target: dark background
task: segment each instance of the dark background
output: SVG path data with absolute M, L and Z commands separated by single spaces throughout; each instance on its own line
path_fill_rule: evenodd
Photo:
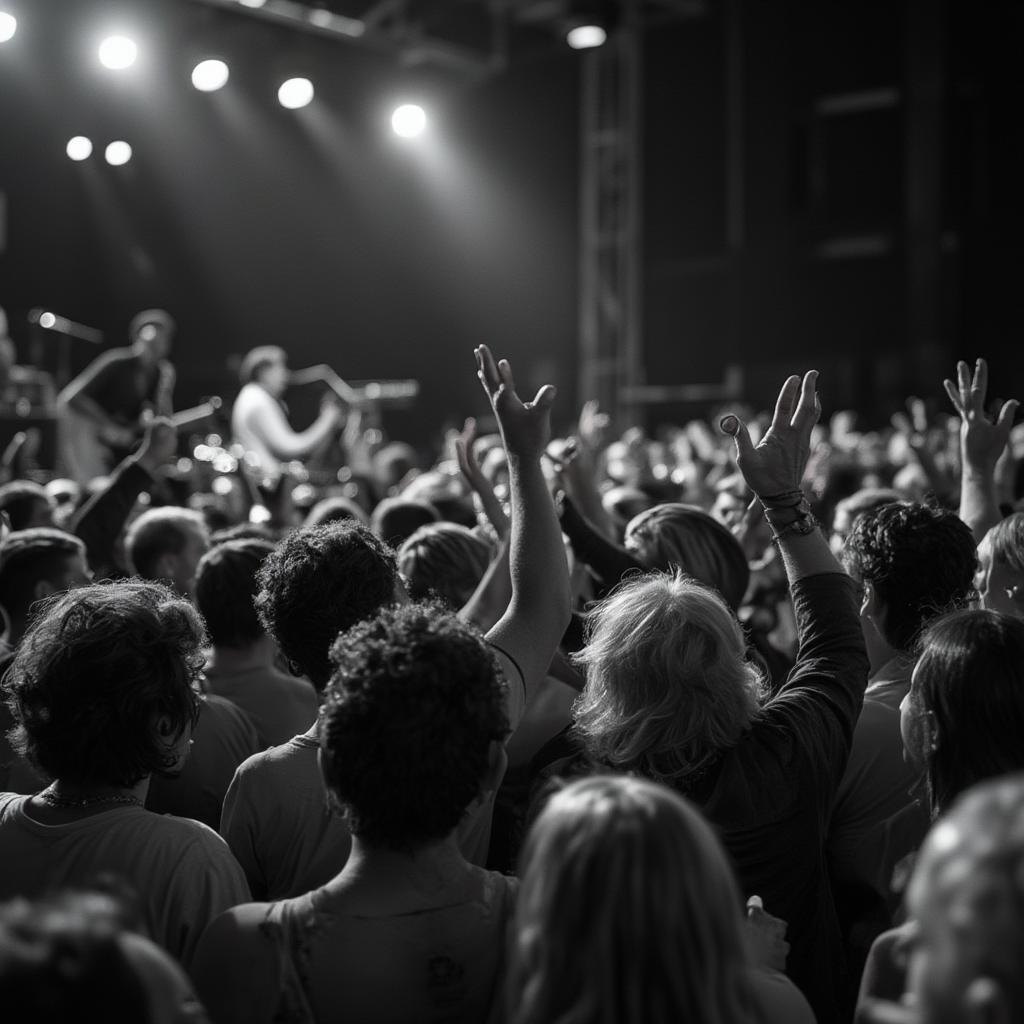
M 0 267 L 0 295 L 23 361 L 28 355 L 27 311 L 43 306 L 106 331 L 107 345 L 122 344 L 130 315 L 148 305 L 166 306 L 177 317 L 178 406 L 212 393 L 234 397 L 233 359 L 255 344 L 281 343 L 295 367 L 327 360 L 347 379 L 417 377 L 424 388 L 415 408 L 388 416 L 393 433 L 423 440 L 481 406 L 469 350 L 482 340 L 511 357 L 531 386 L 544 379 L 561 385 L 566 418 L 575 401 L 578 263 L 579 58 L 554 36 L 514 53 L 509 69 L 481 83 L 438 70 L 409 70 L 388 56 L 181 0 L 116 4 L 91 0 L 3 0 L 20 21 L 15 39 L 0 47 L 0 187 L 8 204 Z M 1021 102 L 1024 97 L 1024 5 L 1013 0 L 855 3 L 802 0 L 710 0 L 703 15 L 649 30 L 646 41 L 644 236 L 644 364 L 648 383 L 719 382 L 730 363 L 743 369 L 746 397 L 766 403 L 786 373 L 812 365 L 822 368 L 826 406 L 857 405 L 868 419 L 884 419 L 911 390 L 938 399 L 954 358 L 989 355 L 1000 395 L 1024 393 Z M 94 47 L 115 28 L 139 39 L 137 67 L 119 76 L 97 66 Z M 390 134 L 389 111 L 401 100 L 421 101 L 433 116 L 430 137 L 412 145 Z M 219 94 L 198 94 L 188 82 L 193 63 L 213 53 L 227 58 L 233 78 Z M 295 113 L 278 107 L 275 88 L 293 72 L 309 75 L 318 89 L 314 105 Z M 870 110 L 832 114 L 834 96 L 880 91 L 889 98 Z M 131 142 L 135 158 L 124 168 L 106 166 L 100 150 L 117 137 Z M 100 152 L 81 165 L 64 157 L 68 137 L 88 134 Z M 75 341 L 75 369 L 97 350 Z M 295 394 L 300 420 L 313 403 Z M 650 417 L 682 413 L 666 406 Z

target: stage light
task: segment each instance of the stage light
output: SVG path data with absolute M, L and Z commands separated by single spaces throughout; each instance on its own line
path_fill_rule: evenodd
M 137 57 L 137 47 L 134 41 L 126 37 L 120 36 L 113 36 L 104 39 L 100 45 L 98 53 L 100 62 L 107 68 L 113 70 L 123 70 L 133 65 Z
M 17 19 L 12 15 L 6 12 L 0 12 L 0 43 L 7 42 L 15 35 L 17 28 Z
M 402 138 L 412 138 L 421 135 L 427 126 L 426 114 L 422 107 L 415 105 L 407 104 L 399 107 L 393 112 L 391 122 L 393 131 Z
M 113 141 L 105 148 L 105 158 L 108 163 L 113 166 L 120 166 L 129 162 L 132 156 L 132 148 L 126 141 Z
M 586 49 L 600 47 L 606 42 L 607 32 L 602 26 L 594 24 L 585 24 L 576 26 L 567 32 L 566 41 L 570 48 L 577 49 Z
M 307 78 L 294 78 L 286 81 L 281 85 L 278 91 L 278 98 L 281 105 L 288 109 L 299 109 L 309 104 L 314 96 L 314 86 Z
M 238 3 L 243 6 L 254 9 L 262 8 L 265 4 L 266 0 L 238 0 Z
M 74 161 L 82 161 L 87 159 L 91 156 L 93 149 L 93 144 L 89 138 L 82 136 L 75 136 L 68 141 L 66 148 L 67 156 Z
M 218 90 L 226 84 L 229 78 L 229 67 L 224 61 L 217 59 L 207 59 L 196 65 L 192 72 L 191 78 L 193 86 L 199 91 L 210 92 Z
M 52 329 L 56 324 L 56 316 L 49 312 L 43 312 L 40 316 L 38 321 L 40 326 L 45 329 Z

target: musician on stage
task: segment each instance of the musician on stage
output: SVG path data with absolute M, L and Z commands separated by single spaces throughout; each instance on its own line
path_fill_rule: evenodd
M 62 473 L 81 481 L 107 474 L 140 440 L 144 429 L 143 414 L 170 415 L 176 373 L 168 358 L 176 325 L 169 313 L 161 309 L 149 309 L 136 314 L 129 326 L 130 347 L 114 349 L 101 355 L 65 388 L 58 397 L 58 414 L 60 418 Z
M 250 351 L 243 359 L 240 368 L 241 389 L 234 403 L 231 418 L 233 439 L 258 459 L 259 472 L 271 480 L 279 479 L 281 472 L 281 464 L 291 460 L 307 458 L 334 435 L 344 423 L 345 413 L 334 396 L 325 399 L 317 419 L 304 431 L 296 431 L 290 426 L 286 407 L 282 400 L 289 381 L 286 352 L 278 346 L 260 346 Z

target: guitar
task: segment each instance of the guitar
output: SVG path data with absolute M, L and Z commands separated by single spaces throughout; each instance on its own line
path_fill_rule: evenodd
M 144 415 L 135 425 L 125 426 L 112 422 L 102 424 L 94 418 L 80 412 L 67 403 L 58 400 L 57 410 L 58 452 L 58 473 L 83 482 L 109 474 L 116 465 L 130 454 L 141 440 L 151 416 Z M 222 400 L 215 396 L 202 403 L 173 413 L 166 417 L 179 432 L 200 422 L 218 412 L 222 405 Z

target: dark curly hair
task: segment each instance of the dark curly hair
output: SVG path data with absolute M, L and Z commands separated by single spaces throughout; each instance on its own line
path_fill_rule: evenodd
M 257 573 L 264 561 L 274 550 L 274 544 L 264 540 L 249 539 L 229 541 L 213 547 L 200 561 L 197 570 L 195 590 L 196 604 L 205 621 L 211 642 L 215 645 L 245 650 L 266 634 L 257 615 L 254 602 L 259 589 Z
M 366 527 L 351 520 L 300 530 L 291 533 L 265 561 L 256 576 L 260 589 L 255 602 L 260 621 L 284 654 L 318 689 L 323 689 L 331 675 L 330 648 L 338 634 L 393 602 L 399 577 L 394 553 Z
M 196 721 L 199 697 L 192 683 L 203 665 L 202 647 L 205 637 L 202 622 L 194 608 L 162 585 L 135 581 L 90 586 L 68 592 L 52 600 L 36 617 L 22 640 L 3 685 L 17 725 L 9 734 L 16 749 L 49 778 L 131 787 L 152 773 L 170 767 L 175 758 L 166 737 L 158 737 L 153 724 L 158 715 L 168 717 L 174 742 Z
M 509 728 L 505 710 L 505 686 L 495 655 L 479 633 L 439 605 L 411 604 L 390 609 L 340 635 L 331 653 L 337 667 L 326 695 L 319 731 L 325 779 L 355 836 L 392 849 L 409 850 L 443 838 L 454 829 L 479 791 L 487 770 L 490 742 L 503 740 Z
M 122 929 L 119 909 L 106 895 L 87 893 L 63 893 L 35 902 L 20 899 L 0 905 L 0 1000 L 6 1019 L 44 1024 L 58 1024 L 77 1019 L 100 1019 L 111 1024 L 141 1024 L 151 1019 L 149 997 L 143 983 L 119 940 Z
M 966 605 L 973 595 L 973 582 L 977 564 L 976 546 L 971 531 L 956 513 L 933 505 L 899 501 L 862 513 L 855 521 L 843 549 L 843 565 L 856 581 L 871 584 L 885 608 L 885 640 L 898 650 L 911 652 L 923 627 L 938 615 Z

